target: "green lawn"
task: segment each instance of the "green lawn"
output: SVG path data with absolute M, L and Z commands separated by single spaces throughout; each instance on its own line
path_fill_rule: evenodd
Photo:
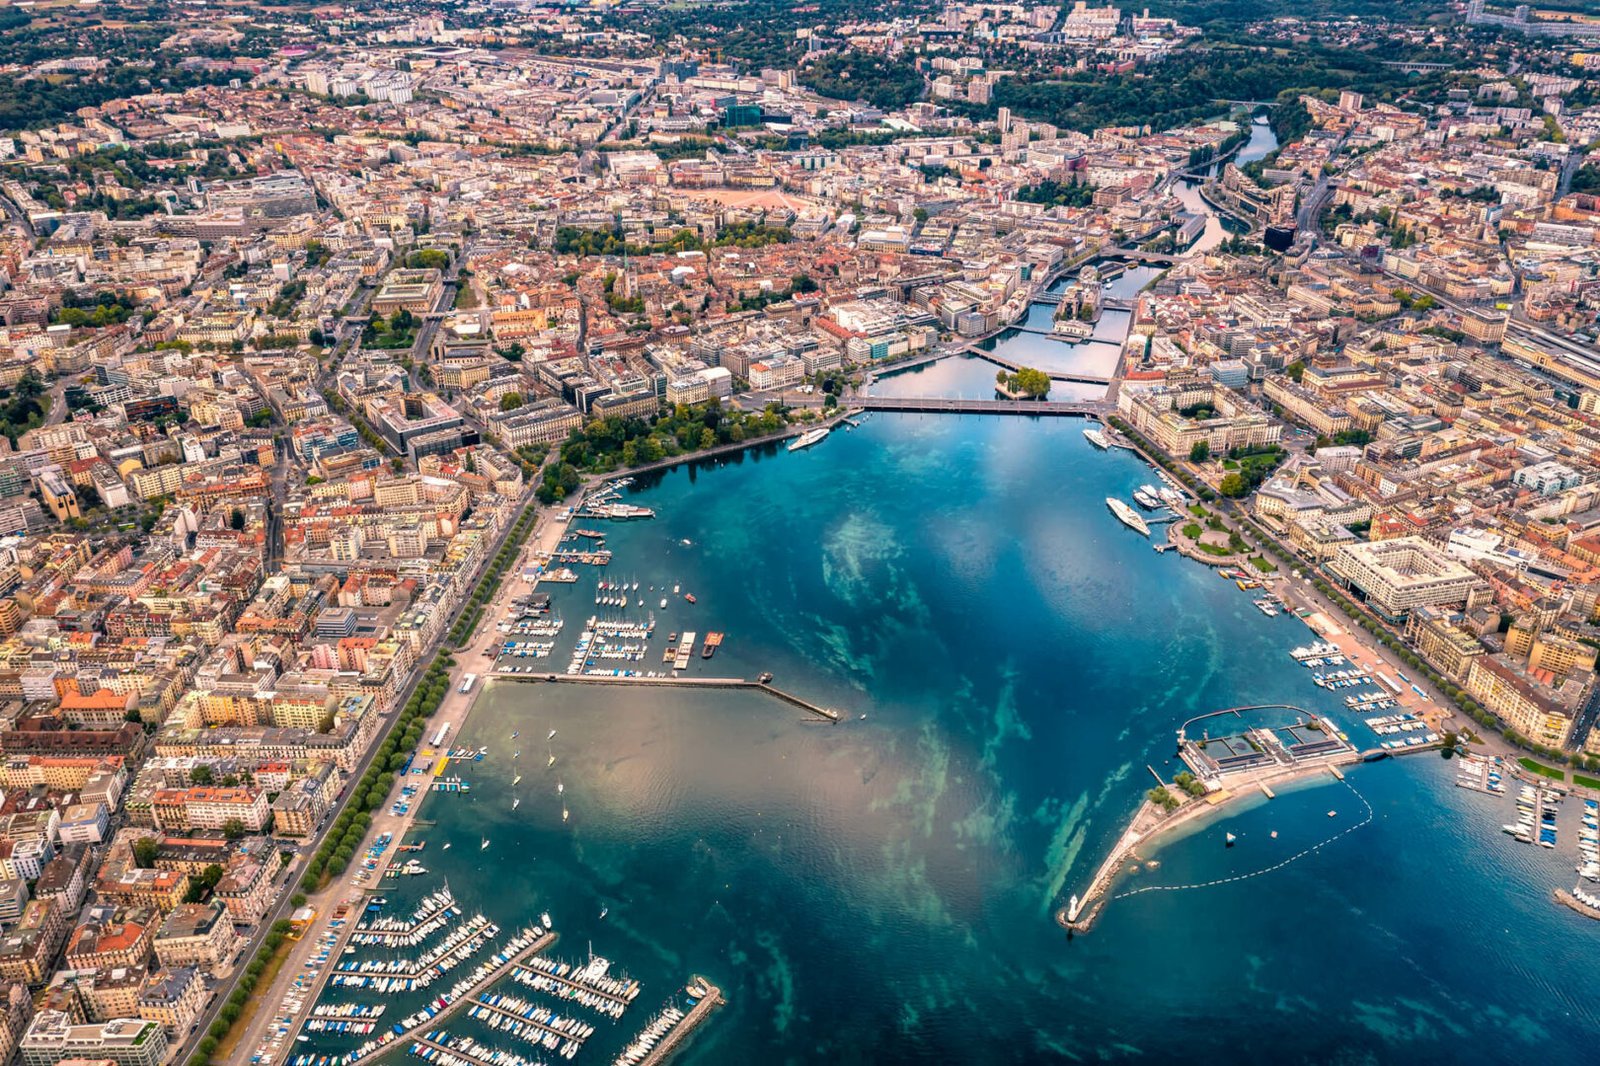
M 1524 756 L 1518 759 L 1519 764 L 1525 769 L 1535 774 L 1547 777 L 1557 781 L 1565 780 L 1565 772 L 1544 765 Z
M 1250 559 L 1250 563 L 1261 573 L 1271 573 L 1276 572 L 1278 568 L 1263 556 L 1258 556 Z
M 1197 546 L 1203 553 L 1218 557 L 1225 557 L 1234 554 L 1231 549 L 1225 546 L 1220 546 L 1202 542 L 1197 542 Z
M 1600 790 L 1600 779 L 1581 774 L 1573 773 L 1573 782 L 1580 786 Z

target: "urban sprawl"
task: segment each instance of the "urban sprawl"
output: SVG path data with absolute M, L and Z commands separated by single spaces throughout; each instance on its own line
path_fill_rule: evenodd
M 1600 19 L 1475 1 L 1385 17 L 1274 16 L 1231 28 L 1087 4 L 915 4 L 886 15 L 812 7 L 497 4 L 274 7 L 220 3 L 4 6 L 0 14 L 0 711 L 0 1063 L 246 1061 L 256 1047 L 232 1034 L 263 960 L 318 917 L 302 904 L 340 874 L 411 750 L 500 578 L 540 515 L 561 513 L 592 478 L 711 449 L 777 440 L 869 403 L 874 376 L 902 362 L 961 358 L 1022 319 L 1052 285 L 1061 351 L 1085 339 L 1105 308 L 1099 271 L 1120 262 L 1161 268 L 1137 297 L 1106 392 L 1078 402 L 1166 468 L 1277 568 L 1315 582 L 1434 682 L 1463 728 L 1500 733 L 1550 764 L 1600 768 L 1600 624 L 1600 153 Z M 1317 82 L 1217 76 L 1215 95 L 1195 94 L 1195 67 L 1250 63 L 1262 56 L 1358 56 Z M 995 408 L 1048 391 L 1041 374 L 1001 369 Z M 1247 162 L 1235 154 L 1264 129 L 1278 146 Z

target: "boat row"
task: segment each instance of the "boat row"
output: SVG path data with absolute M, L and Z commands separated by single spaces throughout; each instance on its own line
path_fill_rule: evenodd
M 1289 653 L 1292 658 L 1299 662 L 1306 664 L 1313 660 L 1326 660 L 1332 657 L 1343 657 L 1337 645 L 1327 642 L 1314 642 L 1313 644 L 1292 649 Z
M 308 1033 L 324 1033 L 343 1036 L 363 1036 L 372 1033 L 378 1024 L 375 1020 L 351 1019 L 335 1019 L 313 1018 L 304 1023 L 303 1030 Z
M 614 1062 L 614 1066 L 634 1066 L 646 1058 L 662 1039 L 684 1019 L 686 1013 L 674 1006 L 668 1005 L 648 1023 L 628 1046 L 623 1049 Z
M 1579 832 L 1579 852 L 1582 862 L 1576 869 L 1581 876 L 1592 882 L 1600 881 L 1600 803 L 1591 799 L 1584 799 Z
M 310 1015 L 314 1018 L 339 1019 L 375 1019 L 381 1017 L 387 1009 L 387 1004 L 342 1003 L 340 1004 L 319 1004 L 313 1007 Z
M 639 990 L 638 982 L 625 978 L 613 978 L 605 975 L 610 963 L 598 957 L 582 968 L 536 956 L 512 970 L 511 978 L 527 987 L 573 1002 L 614 1019 L 620 1018 Z
M 1428 744 L 1435 743 L 1440 739 L 1439 734 L 1432 732 L 1422 736 L 1414 736 L 1403 739 L 1384 741 L 1380 743 L 1380 747 L 1387 750 L 1402 750 L 1407 748 L 1424 746 Z
M 484 992 L 479 995 L 478 1003 L 468 1010 L 469 1017 L 482 1020 L 492 1028 L 501 1029 L 534 1042 L 540 1043 L 549 1050 L 558 1050 L 562 1056 L 570 1059 L 595 1030 L 593 1025 L 574 1018 L 560 1016 L 548 1008 L 507 993 Z
M 409 1050 L 412 1055 L 440 1066 L 543 1066 L 538 1062 L 524 1058 L 513 1053 L 489 1047 L 469 1037 L 453 1037 L 443 1030 L 434 1030 L 425 1035 L 429 1044 L 414 1042 Z

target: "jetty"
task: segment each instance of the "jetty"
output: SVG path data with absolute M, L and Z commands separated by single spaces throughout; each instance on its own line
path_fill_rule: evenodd
M 610 685 L 685 687 L 732 689 L 751 689 L 761 691 L 829 722 L 838 723 L 846 716 L 840 710 L 821 706 L 795 694 L 776 687 L 767 681 L 728 677 L 648 676 L 594 675 L 554 673 L 521 673 L 497 671 L 493 676 L 505 680 L 528 682 Z
M 653 1049 L 639 1062 L 636 1066 L 658 1066 L 669 1058 L 698 1025 L 706 1019 L 710 1013 L 725 1002 L 720 989 L 699 975 L 692 978 L 687 990 L 692 995 L 699 993 L 698 1001 L 683 1019 L 669 1031 Z

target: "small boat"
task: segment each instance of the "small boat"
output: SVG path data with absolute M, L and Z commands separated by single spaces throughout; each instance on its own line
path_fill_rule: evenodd
M 687 602 L 694 605 L 697 601 L 696 597 L 692 594 L 685 594 L 684 598 Z
M 552 752 L 548 758 L 547 767 L 553 766 L 555 761 L 555 757 Z
M 520 805 L 520 797 L 515 797 L 513 801 L 513 810 L 516 810 Z
M 1275 840 L 1278 836 L 1278 833 L 1275 829 L 1270 832 L 1270 837 Z
M 443 850 L 449 850 L 453 844 L 451 842 L 446 842 L 443 846 Z
M 522 776 L 519 772 L 514 778 L 512 783 L 514 786 L 522 781 Z
M 568 821 L 570 813 L 568 809 L 564 806 L 562 810 L 562 819 L 564 823 Z
M 488 838 L 483 838 L 480 847 L 480 851 L 488 848 L 490 842 Z
M 1225 835 L 1225 846 L 1229 847 L 1233 846 L 1237 839 L 1233 833 L 1227 832 Z
M 564 794 L 564 784 L 558 781 L 558 795 Z
M 680 591 L 680 584 L 675 583 L 673 587 L 672 592 L 674 595 L 678 595 Z
M 542 912 L 540 916 L 541 923 L 547 931 L 553 924 L 548 912 Z
M 665 596 L 660 601 L 660 608 L 663 609 L 667 608 L 668 604 L 668 600 Z M 642 600 L 640 605 L 642 606 Z
M 547 736 L 547 741 L 552 740 L 557 733 L 557 729 L 551 729 Z
M 1336 817 L 1337 813 L 1335 810 L 1329 810 L 1326 815 L 1330 818 Z
M 520 758 L 520 750 L 516 750 L 518 751 L 514 751 L 513 758 L 514 759 Z
M 603 906 L 599 914 L 599 919 L 603 919 L 608 915 L 609 911 L 608 907 Z
M 519 731 L 513 731 L 510 736 L 510 739 L 514 740 L 518 738 L 519 734 Z

